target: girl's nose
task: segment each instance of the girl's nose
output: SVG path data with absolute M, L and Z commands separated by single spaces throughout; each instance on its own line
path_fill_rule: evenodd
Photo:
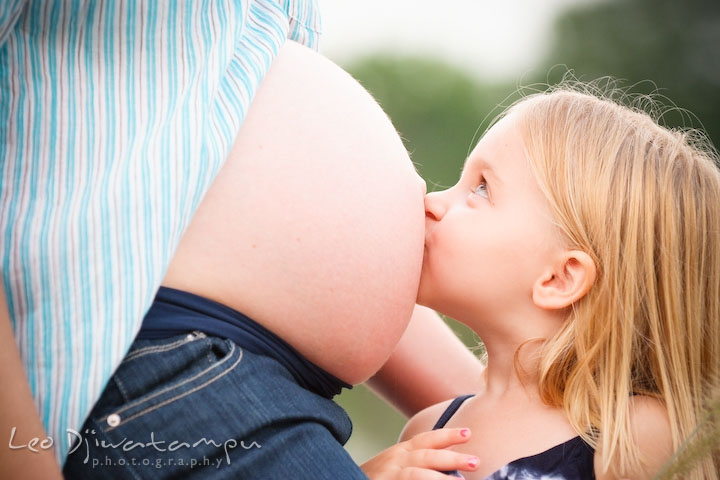
M 445 192 L 433 192 L 425 195 L 425 213 L 427 218 L 437 221 L 441 220 L 446 212 L 447 208 L 442 194 Z

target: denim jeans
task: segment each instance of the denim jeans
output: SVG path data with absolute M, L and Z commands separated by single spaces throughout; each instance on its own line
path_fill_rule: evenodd
M 342 446 L 353 428 L 345 411 L 335 403 L 300 387 L 288 371 L 272 358 L 245 351 L 231 341 L 194 332 L 162 340 L 137 340 L 110 381 L 80 432 L 71 432 L 74 442 L 62 472 L 68 478 L 142 478 L 326 479 L 367 479 Z

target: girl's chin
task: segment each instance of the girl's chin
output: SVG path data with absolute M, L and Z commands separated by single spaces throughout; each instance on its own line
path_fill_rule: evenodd
M 421 279 L 416 300 L 416 303 L 419 305 L 434 309 L 431 295 L 429 295 L 429 291 L 424 285 L 422 278 Z

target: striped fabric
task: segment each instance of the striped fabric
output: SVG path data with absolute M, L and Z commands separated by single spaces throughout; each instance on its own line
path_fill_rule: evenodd
M 79 430 L 89 410 L 128 349 L 153 298 L 183 230 L 228 153 L 257 86 L 286 37 L 316 48 L 319 22 L 315 0 L 204 0 L 135 2 L 76 0 L 0 0 L 0 268 L 17 341 L 36 403 L 61 463 L 69 450 L 67 429 Z

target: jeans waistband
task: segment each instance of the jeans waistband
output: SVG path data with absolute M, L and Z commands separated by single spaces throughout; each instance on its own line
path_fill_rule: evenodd
M 144 319 L 137 339 L 158 339 L 198 330 L 210 335 L 229 339 L 244 349 L 259 355 L 263 355 L 273 358 L 283 365 L 293 376 L 300 386 L 326 398 L 330 399 L 344 388 L 353 387 L 337 378 L 308 360 L 281 338 L 240 312 L 214 301 L 191 293 L 161 286 L 152 305 Z

